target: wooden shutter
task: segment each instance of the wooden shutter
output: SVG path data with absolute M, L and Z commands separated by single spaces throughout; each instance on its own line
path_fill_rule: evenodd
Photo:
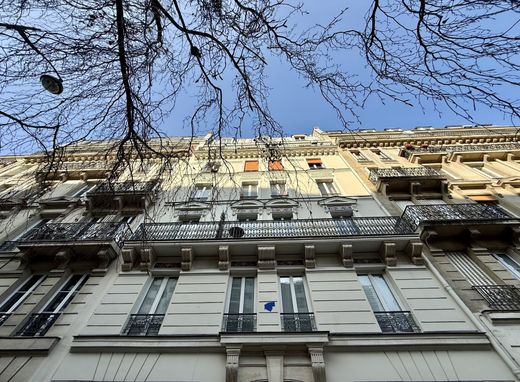
M 284 168 L 280 160 L 275 160 L 273 161 L 269 161 L 268 167 L 269 171 L 272 171 L 283 170 Z
M 256 160 L 252 161 L 245 161 L 244 171 L 247 172 L 254 172 L 258 171 L 259 166 L 259 162 Z
M 315 165 L 313 164 L 322 165 L 322 162 L 320 158 L 314 158 L 310 159 L 307 159 L 307 163 L 310 165 Z

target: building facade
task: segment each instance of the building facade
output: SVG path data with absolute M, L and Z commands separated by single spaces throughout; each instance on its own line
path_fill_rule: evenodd
M 106 148 L 105 142 L 84 142 L 68 150 L 58 167 L 49 168 L 38 154 L 0 160 L 0 201 L 2 244 L 0 248 L 0 381 L 300 382 L 383 381 L 519 381 L 520 297 L 517 288 L 520 277 L 519 227 L 520 147 L 514 127 L 474 127 L 349 133 L 314 130 L 311 135 L 297 135 L 283 139 L 171 138 L 166 147 L 178 158 L 168 163 L 152 156 L 119 172 L 112 171 L 115 158 L 101 154 Z M 49 186 L 42 192 L 42 178 Z

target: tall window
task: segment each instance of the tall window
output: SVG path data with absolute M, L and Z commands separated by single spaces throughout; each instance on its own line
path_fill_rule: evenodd
M 84 184 L 79 190 L 72 195 L 72 197 L 76 197 L 81 198 L 85 197 L 87 193 L 94 189 L 97 185 L 95 184 Z
M 281 277 L 280 281 L 282 301 L 282 329 L 285 331 L 301 331 L 303 332 L 316 330 L 313 313 L 309 312 L 309 307 L 305 291 L 304 278 L 302 277 L 288 276 L 290 277 Z
M 330 196 L 337 195 L 338 193 L 332 181 L 328 181 L 326 182 L 317 182 L 320 191 L 323 197 L 324 196 Z
M 211 192 L 211 186 L 209 185 L 195 185 L 195 190 L 193 194 L 192 199 L 199 201 L 204 201 L 208 200 L 209 197 Z
M 229 332 L 241 332 L 254 331 L 256 326 L 256 314 L 254 313 L 255 297 L 255 278 L 251 277 L 233 277 L 230 285 L 229 298 L 227 312 L 224 317 L 223 330 Z
M 90 275 L 84 274 L 74 274 L 61 287 L 45 306 L 41 309 L 39 313 L 32 314 L 19 331 L 17 335 L 22 336 L 43 336 L 47 332 L 76 295 L 87 280 Z
M 41 283 L 45 279 L 45 275 L 33 275 L 24 283 L 1 304 L 0 309 L 0 325 L 2 325 L 9 317 L 33 292 Z
M 177 282 L 177 278 L 163 277 L 155 277 L 152 281 L 139 307 L 136 314 L 131 315 L 123 333 L 127 335 L 157 335 L 172 297 Z
M 241 194 L 241 198 L 244 199 L 253 199 L 257 198 L 258 194 L 257 189 L 258 187 L 256 183 L 243 183 L 242 185 Z
M 271 192 L 271 196 L 274 197 L 284 197 L 288 195 L 287 189 L 285 183 L 273 182 L 271 182 L 270 186 Z
M 391 290 L 382 274 L 367 274 L 358 276 L 360 282 L 378 322 L 382 332 L 416 332 L 418 329 L 410 313 L 402 310 L 400 305 Z
M 309 167 L 309 169 L 320 169 L 324 168 L 322 161 L 318 158 L 313 158 L 311 159 L 307 159 L 307 163 Z
M 268 163 L 268 170 L 271 171 L 279 171 L 284 169 L 283 165 L 281 161 L 282 160 L 270 160 Z
M 509 256 L 506 254 L 500 253 L 496 253 L 498 254 L 493 254 L 494 258 L 499 262 L 500 262 L 502 266 L 508 270 L 513 274 L 515 278 L 520 279 L 520 264 L 519 264 Z
M 249 161 L 245 161 L 244 170 L 246 172 L 257 172 L 259 169 L 259 164 L 258 160 L 253 160 Z
M 358 162 L 361 162 L 368 161 L 367 157 L 365 155 L 358 151 L 351 151 L 351 153 Z
M 382 151 L 380 150 L 375 150 L 377 151 L 373 151 L 378 157 L 381 161 L 388 161 L 392 159 L 391 157 L 390 157 Z

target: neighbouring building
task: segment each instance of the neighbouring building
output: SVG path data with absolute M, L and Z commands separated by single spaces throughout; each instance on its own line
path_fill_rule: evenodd
M 311 134 L 282 138 L 232 139 L 209 136 L 172 138 L 159 148 L 178 158 L 167 163 L 153 155 L 114 172 L 115 157 L 107 152 L 108 142 L 82 142 L 66 151 L 59 164 L 48 166 L 41 154 L 0 158 L 0 322 L 0 381 L 75 382 L 79 381 L 224 382 L 499 381 L 520 380 L 520 219 L 520 145 L 515 127 L 471 126 L 432 129 L 348 132 L 324 132 L 316 128 Z

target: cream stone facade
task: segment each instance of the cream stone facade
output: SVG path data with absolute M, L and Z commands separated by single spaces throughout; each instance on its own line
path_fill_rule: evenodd
M 84 142 L 68 150 L 58 168 L 47 169 L 40 154 L 1 158 L 0 179 L 0 233 L 0 381 L 292 382 L 429 381 L 519 381 L 520 295 L 516 288 L 520 279 L 519 229 L 520 146 L 514 127 L 482 127 L 353 133 L 313 131 L 311 135 L 298 135 L 281 139 L 171 138 L 163 149 L 179 158 L 166 164 L 153 156 L 125 171 L 111 171 L 115 158 L 103 155 L 107 142 Z M 44 192 L 38 187 L 45 177 L 51 185 Z

